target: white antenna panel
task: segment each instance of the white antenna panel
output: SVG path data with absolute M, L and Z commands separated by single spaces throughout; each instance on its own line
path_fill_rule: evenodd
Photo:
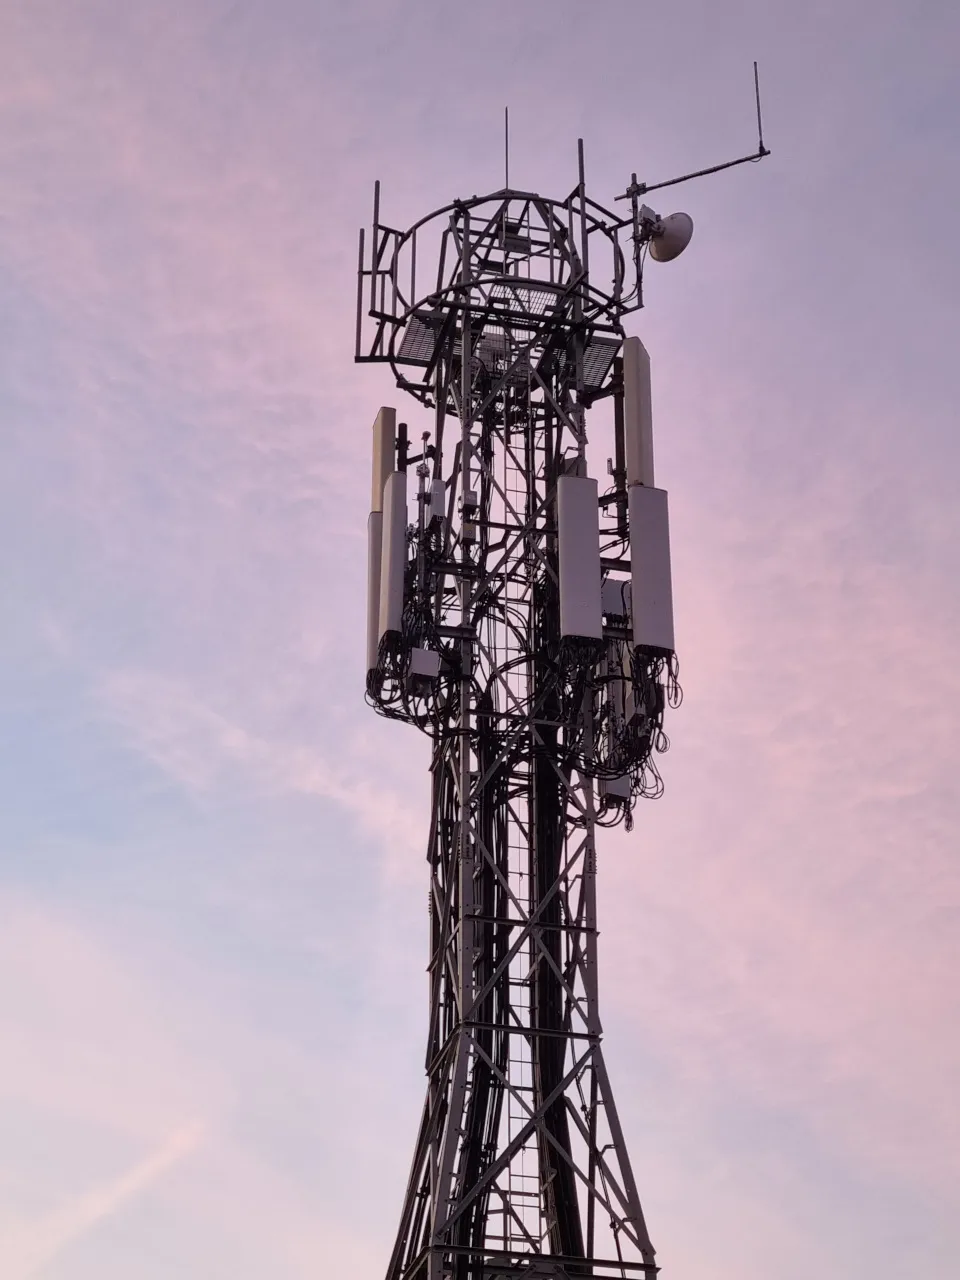
M 601 639 L 602 635 L 601 571 L 599 540 L 598 482 L 582 476 L 564 475 L 559 478 L 557 486 L 557 510 L 561 636 Z
M 389 407 L 381 407 L 373 425 L 373 450 L 371 511 L 380 512 L 383 508 L 384 487 L 388 476 L 394 472 L 396 464 L 396 409 Z
M 368 673 L 377 667 L 380 632 L 379 623 L 380 597 L 380 579 L 382 544 L 382 511 L 372 511 L 368 518 L 368 578 L 366 668 Z
M 649 356 L 639 337 L 632 336 L 625 339 L 623 346 L 623 372 L 624 440 L 628 486 L 639 485 L 654 486 L 654 472 L 651 373 Z
M 388 476 L 384 487 L 382 544 L 380 577 L 379 630 L 378 641 L 387 633 L 399 634 L 402 630 L 404 572 L 406 560 L 407 498 L 405 472 L 394 472 Z
M 672 585 L 667 494 L 665 490 L 635 484 L 629 491 L 629 509 L 632 580 L 633 643 L 636 647 L 665 655 L 675 652 Z

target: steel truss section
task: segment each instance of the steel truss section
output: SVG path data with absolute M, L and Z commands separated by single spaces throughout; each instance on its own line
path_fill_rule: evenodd
M 430 939 L 427 1093 L 387 1280 L 496 1280 L 509 1277 L 654 1276 L 657 1268 L 603 1057 L 597 987 L 596 828 L 605 815 L 624 816 L 650 776 L 664 702 L 650 694 L 673 670 L 663 657 L 633 653 L 626 627 L 609 626 L 601 643 L 560 637 L 556 497 L 559 476 L 586 473 L 586 413 L 598 397 L 616 393 L 623 314 L 638 304 L 638 281 L 628 288 L 628 267 L 641 251 L 636 233 L 626 256 L 619 236 L 627 224 L 588 199 L 582 180 L 565 202 L 515 190 L 453 204 L 401 234 L 380 223 L 378 191 L 369 255 L 361 238 L 357 358 L 388 361 L 400 385 L 435 411 L 433 441 L 414 459 L 403 436 L 399 465 L 418 463 L 417 521 L 409 529 L 403 633 L 383 638 L 376 668 L 368 674 L 368 699 L 383 713 L 415 724 L 432 736 L 432 812 L 428 839 Z M 604 500 L 604 563 L 629 564 L 623 478 Z M 440 653 L 440 674 L 427 691 L 409 682 L 410 654 L 418 646 Z M 601 802 L 596 780 L 624 775 L 632 786 L 619 810 Z M 615 668 L 642 713 L 628 735 L 610 672 Z M 428 481 L 446 482 L 446 516 L 431 515 Z M 438 268 L 422 290 L 416 274 L 428 251 Z

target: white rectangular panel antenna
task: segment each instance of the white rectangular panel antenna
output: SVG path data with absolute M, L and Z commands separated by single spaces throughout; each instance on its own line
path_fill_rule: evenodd
M 368 518 L 368 569 L 366 671 L 374 670 L 377 664 L 380 632 L 379 623 L 380 597 L 380 580 L 382 545 L 382 511 L 373 511 Z
M 404 574 L 406 562 L 407 499 L 405 472 L 394 472 L 387 477 L 384 492 L 378 642 L 386 633 L 400 633 L 402 629 Z
M 629 489 L 629 511 L 632 578 L 633 645 L 665 655 L 673 653 L 675 648 L 667 492 L 638 484 Z
M 372 484 L 371 511 L 382 512 L 384 487 L 388 476 L 396 470 L 396 409 L 383 406 L 379 411 L 373 425 Z
M 638 337 L 633 336 L 625 339 L 623 346 L 623 414 L 625 455 L 628 487 L 638 484 L 652 487 L 655 483 L 654 475 L 651 375 L 649 355 Z
M 561 636 L 601 639 L 602 633 L 601 572 L 599 537 L 598 483 L 595 479 L 565 474 L 557 480 L 557 508 Z

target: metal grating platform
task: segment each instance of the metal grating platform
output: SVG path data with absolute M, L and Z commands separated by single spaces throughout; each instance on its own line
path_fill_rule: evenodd
M 492 286 L 490 295 L 492 304 L 506 304 L 508 309 L 525 313 L 535 317 L 545 315 L 557 307 L 560 295 L 564 292 L 559 286 L 544 282 L 523 279 L 515 281 L 499 281 Z
M 439 324 L 433 316 L 422 318 L 416 314 L 412 314 L 407 322 L 396 359 L 400 363 L 424 366 L 429 366 L 436 348 Z
M 619 338 L 609 338 L 594 336 L 588 341 L 583 358 L 583 379 L 585 387 L 591 389 L 601 389 L 621 344 Z

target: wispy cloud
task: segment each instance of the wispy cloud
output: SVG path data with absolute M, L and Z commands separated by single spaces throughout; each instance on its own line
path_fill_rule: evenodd
M 28 1280 L 40 1274 L 71 1245 L 105 1221 L 122 1211 L 127 1204 L 147 1191 L 170 1170 L 191 1155 L 202 1141 L 203 1133 L 201 1126 L 187 1125 L 170 1133 L 156 1148 L 115 1178 L 85 1191 L 54 1210 L 32 1221 L 8 1223 L 2 1232 L 0 1243 L 0 1264 L 9 1280 Z
M 383 760 L 382 743 L 369 733 L 349 729 L 326 745 L 320 738 L 312 742 L 252 731 L 238 719 L 251 711 L 240 702 L 230 717 L 212 708 L 186 683 L 144 671 L 117 671 L 103 678 L 98 694 L 104 714 L 117 725 L 132 747 L 196 797 L 230 784 L 256 788 L 269 795 L 298 794 L 332 799 L 384 848 L 384 871 L 400 873 L 401 865 L 419 868 L 419 860 L 410 856 L 424 841 L 423 795 L 419 777 L 428 759 L 425 739 L 412 760 L 409 751 L 393 762 Z
M 16 651 L 44 689 L 12 734 L 10 799 L 40 815 L 0 851 L 10 881 L 35 873 L 30 896 L 0 896 L 0 1104 L 11 1127 L 35 1119 L 55 1155 L 32 1179 L 32 1136 L 4 1143 L 0 1182 L 10 1192 L 1 1257 L 15 1276 L 73 1267 L 71 1249 L 126 1212 L 164 1198 L 197 1207 L 202 1225 L 173 1232 L 194 1270 L 230 1274 L 306 1276 L 331 1265 L 372 1275 L 389 1246 L 393 1200 L 369 1214 L 369 1169 L 387 1170 L 399 1198 L 421 1089 L 427 743 L 363 708 L 361 655 L 368 422 L 393 393 L 385 371 L 351 366 L 355 228 L 369 210 L 370 180 L 384 178 L 387 216 L 401 226 L 449 199 L 500 182 L 500 102 L 511 103 L 514 172 L 537 188 L 568 191 L 581 131 L 595 193 L 613 195 L 636 166 L 650 179 L 724 155 L 749 118 L 749 95 L 725 97 L 748 40 L 766 65 L 771 162 L 685 191 L 698 226 L 695 253 L 648 280 L 648 309 L 633 320 L 655 353 L 658 455 L 671 495 L 685 706 L 672 720 L 665 801 L 643 809 L 634 837 L 605 840 L 601 860 L 603 990 L 610 1042 L 636 1123 L 652 1130 L 651 1196 L 661 1196 L 677 1245 L 655 1232 L 665 1264 L 737 1279 L 821 1269 L 839 1229 L 818 1231 L 835 1198 L 880 1265 L 919 1266 L 915 1239 L 881 1250 L 874 1175 L 905 1197 L 955 1196 L 960 1145 L 957 955 L 957 546 L 952 231 L 922 212 L 956 204 L 946 124 L 955 117 L 955 17 L 882 5 L 749 6 L 735 16 L 698 2 L 659 13 L 615 2 L 588 24 L 575 0 L 556 0 L 547 27 L 537 7 L 492 0 L 486 24 L 432 0 L 325 6 L 199 0 L 190 7 L 9 2 L 0 18 L 0 291 L 5 319 L 0 376 L 5 442 L 3 568 L 16 587 Z M 297 842 L 309 809 L 303 861 L 342 870 L 353 908 L 304 887 L 283 851 L 238 875 L 227 809 Z M 156 849 L 225 847 L 213 906 L 153 891 L 169 870 Z M 86 809 L 60 816 L 57 853 L 41 863 L 53 782 L 90 780 L 90 738 L 109 760 Z M 90 877 L 83 911 L 56 906 L 90 846 L 128 878 Z M 780 1163 L 763 1163 L 774 1114 L 820 1144 L 809 1169 L 785 1143 Z M 121 773 L 132 761 L 166 780 L 124 826 Z M 133 1272 L 106 1244 L 89 1251 L 96 1280 Z M 64 758 L 55 754 L 54 707 L 81 725 Z M 661 1073 L 655 1104 L 630 1095 L 630 1070 Z M 463 67 L 453 127 L 437 68 Z M 716 1134 L 728 1114 L 748 1117 L 732 1144 Z M 711 1203 L 689 1231 L 689 1185 Z M 683 29 L 683 65 L 644 52 L 673 47 Z M 859 1183 L 834 1198 L 837 1168 Z M 928 1239 L 933 1219 L 918 1212 L 914 1237 Z
M 953 853 L 960 809 L 951 774 L 960 749 L 960 687 L 952 658 L 957 620 L 946 573 L 920 572 L 855 542 L 862 481 L 852 471 L 843 487 L 844 506 L 829 501 L 830 487 L 808 490 L 802 510 L 753 528 L 739 516 L 707 541 L 702 518 L 693 518 L 699 565 L 685 575 L 691 655 L 686 703 L 672 719 L 675 748 L 663 763 L 669 791 L 663 805 L 642 809 L 638 826 L 644 852 L 638 866 L 623 841 L 609 841 L 608 993 L 644 1027 L 656 1027 L 656 1054 L 717 1100 L 732 1094 L 790 1111 L 821 1141 L 843 1149 L 848 1161 L 941 1188 L 960 1174 L 960 1115 L 954 1083 L 960 1070 L 957 910 L 960 876 Z

